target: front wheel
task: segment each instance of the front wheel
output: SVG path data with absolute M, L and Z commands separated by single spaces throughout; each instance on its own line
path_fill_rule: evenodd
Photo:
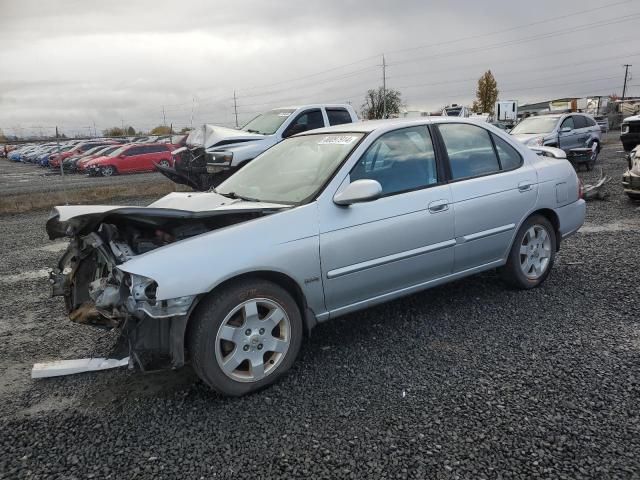
M 556 236 L 554 228 L 544 216 L 535 215 L 528 218 L 522 225 L 517 234 L 508 257 L 507 263 L 502 269 L 502 276 L 509 285 L 521 289 L 530 289 L 539 286 L 548 276 L 553 266 L 556 249 Z
M 116 172 L 116 171 L 115 167 L 108 165 L 110 166 L 106 166 L 102 167 L 100 171 L 102 176 L 104 177 L 108 177 L 113 176 Z
M 247 280 L 234 283 L 214 292 L 203 300 L 194 313 L 189 329 L 188 346 L 194 370 L 205 383 L 223 395 L 239 396 L 258 390 L 275 382 L 293 365 L 300 349 L 303 334 L 301 314 L 295 301 L 288 292 L 276 284 L 262 280 Z
M 163 167 L 165 168 L 169 168 L 170 167 L 170 163 L 169 160 L 165 159 L 161 159 L 158 164 Z

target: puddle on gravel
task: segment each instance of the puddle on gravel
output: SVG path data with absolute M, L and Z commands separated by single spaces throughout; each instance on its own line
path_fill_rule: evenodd
M 49 269 L 40 269 L 36 270 L 23 272 L 17 274 L 9 275 L 4 275 L 0 276 L 0 284 L 12 284 L 20 282 L 26 280 L 35 280 L 45 278 L 47 278 L 49 274 Z
M 579 233 L 591 233 L 614 232 L 633 232 L 640 231 L 640 222 L 628 221 L 621 221 L 619 222 L 614 222 L 606 224 L 598 225 L 586 223 L 580 228 Z

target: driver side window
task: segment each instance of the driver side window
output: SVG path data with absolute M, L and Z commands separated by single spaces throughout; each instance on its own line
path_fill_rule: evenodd
M 568 128 L 572 130 L 575 128 L 574 123 L 573 117 L 568 117 L 562 122 L 561 129 Z
M 384 134 L 373 143 L 350 172 L 350 182 L 362 179 L 370 179 L 378 181 L 382 187 L 382 195 L 388 195 L 422 188 L 438 183 L 435 155 L 430 135 L 425 126 L 419 126 L 397 130 Z
M 283 135 L 283 137 L 288 137 L 306 131 L 324 127 L 324 121 L 321 110 L 317 109 L 307 111 L 299 115 L 286 130 Z

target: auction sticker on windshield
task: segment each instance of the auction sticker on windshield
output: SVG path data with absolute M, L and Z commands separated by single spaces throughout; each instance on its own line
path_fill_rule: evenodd
M 347 145 L 353 143 L 359 137 L 353 136 L 346 136 L 342 135 L 342 136 L 333 135 L 331 136 L 326 136 L 318 142 L 319 145 L 330 144 Z

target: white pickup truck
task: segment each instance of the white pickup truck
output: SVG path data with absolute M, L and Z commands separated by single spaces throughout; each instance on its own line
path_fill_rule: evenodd
M 314 104 L 310 105 L 276 108 L 257 116 L 240 129 L 235 129 L 206 124 L 192 131 L 186 141 L 186 146 L 173 151 L 175 161 L 173 168 L 157 166 L 159 171 L 176 183 L 189 185 L 196 190 L 207 190 L 216 185 L 264 151 L 286 138 L 299 133 L 327 126 L 357 122 L 359 120 L 355 111 L 349 104 Z

